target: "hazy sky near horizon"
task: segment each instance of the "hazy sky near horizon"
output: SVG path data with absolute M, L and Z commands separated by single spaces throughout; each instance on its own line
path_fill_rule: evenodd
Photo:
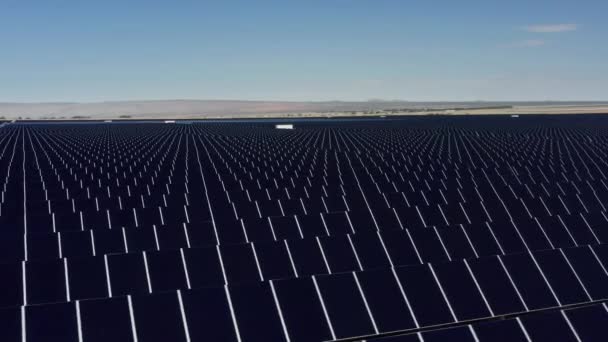
M 407 0 L 205 1 L 166 0 L 42 1 L 0 0 L 0 102 L 92 101 L 160 99 L 240 99 L 263 100 L 365 100 L 373 98 L 430 101 L 453 100 L 608 100 L 608 0 L 560 0 L 462 1 Z

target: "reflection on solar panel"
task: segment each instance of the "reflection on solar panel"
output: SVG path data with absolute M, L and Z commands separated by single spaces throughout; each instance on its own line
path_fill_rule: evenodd
M 0 178 L 3 182 L 0 209 L 0 341 L 324 341 L 339 340 L 400 341 L 604 341 L 608 335 L 608 218 L 605 213 L 608 200 L 608 116 L 580 116 L 462 117 L 414 117 L 355 120 L 299 120 L 297 130 L 276 130 L 276 121 L 196 122 L 183 126 L 159 123 L 69 123 L 7 124 L 0 129 Z

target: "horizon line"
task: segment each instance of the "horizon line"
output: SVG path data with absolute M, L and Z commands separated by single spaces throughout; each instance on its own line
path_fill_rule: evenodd
M 523 100 L 503 100 L 487 99 L 471 100 L 421 100 L 379 99 L 343 100 L 333 99 L 335 100 L 288 100 L 256 99 L 224 99 L 220 98 L 216 99 L 174 98 L 175 99 L 168 98 L 164 99 L 137 99 L 115 100 L 77 101 L 0 101 L 0 105 L 67 105 L 90 104 L 121 103 L 150 102 L 168 102 L 172 101 L 179 102 L 231 102 L 268 103 L 485 103 L 570 103 L 574 102 L 585 103 L 608 103 L 608 99 L 601 100 L 599 99 L 573 99 L 561 100 L 545 99 Z

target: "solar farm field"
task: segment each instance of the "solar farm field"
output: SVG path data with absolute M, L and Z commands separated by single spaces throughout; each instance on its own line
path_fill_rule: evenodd
M 468 116 L 295 120 L 293 130 L 274 129 L 279 121 L 257 120 L 169 123 L 154 122 L 108 123 L 12 123 L 0 127 L 0 177 L 2 188 L 0 211 L 0 341 L 143 341 L 342 341 L 399 342 L 422 341 L 606 341 L 608 337 L 608 178 L 608 117 L 599 115 L 519 116 Z

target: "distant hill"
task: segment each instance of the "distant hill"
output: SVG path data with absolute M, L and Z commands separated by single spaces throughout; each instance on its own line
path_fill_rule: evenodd
M 382 110 L 408 110 L 468 108 L 487 108 L 517 105 L 587 105 L 602 104 L 598 102 L 418 102 L 373 100 L 361 102 L 344 102 L 340 101 L 318 102 L 253 101 L 215 100 L 159 100 L 155 101 L 128 101 L 85 103 L 0 103 L 0 116 L 8 118 L 88 118 L 99 119 L 125 117 L 138 118 L 187 118 L 202 117 L 245 116 L 271 114 L 351 112 L 366 112 Z

